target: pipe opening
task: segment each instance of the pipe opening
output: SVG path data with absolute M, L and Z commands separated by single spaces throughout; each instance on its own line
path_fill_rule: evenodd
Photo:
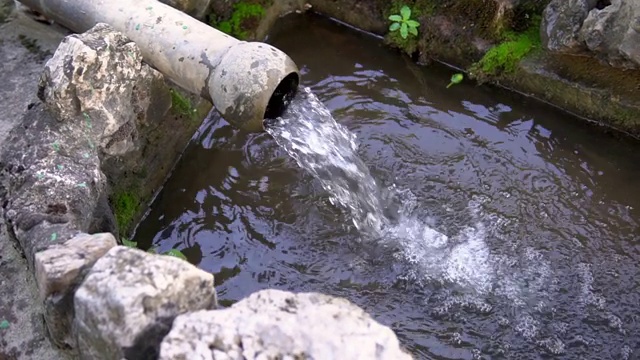
M 264 116 L 265 122 L 265 127 L 268 123 L 268 120 L 277 118 L 281 116 L 294 98 L 296 94 L 299 83 L 299 78 L 298 74 L 294 72 L 286 76 L 275 89 L 268 103 Z

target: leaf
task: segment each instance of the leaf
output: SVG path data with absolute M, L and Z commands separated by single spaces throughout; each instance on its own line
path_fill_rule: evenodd
M 409 20 L 411 16 L 411 10 L 408 6 L 404 5 L 401 9 L 401 14 L 404 21 Z
M 9 328 L 10 324 L 9 323 L 7 320 L 4 320 L 0 322 L 0 329 L 5 329 Z
M 447 86 L 446 88 L 448 88 L 455 84 L 456 84 L 460 83 L 463 79 L 464 78 L 463 74 L 459 73 L 455 73 L 451 78 L 451 81 Z
M 460 73 L 455 73 L 451 78 L 451 82 L 457 84 L 461 82 L 463 80 L 464 76 L 464 75 Z
M 147 251 L 147 253 L 153 254 L 157 254 L 157 251 L 155 247 L 150 247 Z
M 418 21 L 412 20 L 407 20 L 406 22 L 409 27 L 416 27 L 416 28 L 420 26 L 420 23 Z
M 403 39 L 406 39 L 408 35 L 408 25 L 407 27 L 406 23 L 402 23 L 400 30 L 401 35 Z
M 413 27 L 409 27 L 409 33 L 413 34 L 414 36 L 418 36 L 418 33 L 417 28 Z
M 396 22 L 390 25 L 389 30 L 393 32 L 393 31 L 397 31 L 401 26 L 400 23 Z
M 183 260 L 187 260 L 186 256 L 179 250 L 177 249 L 172 249 L 168 251 L 163 254 L 166 255 L 175 257 L 179 258 Z
M 137 248 L 137 242 L 129 240 L 125 238 L 122 239 L 122 244 L 125 246 L 132 248 Z
M 388 19 L 395 22 L 402 22 L 403 19 L 402 18 L 400 15 L 390 15 Z

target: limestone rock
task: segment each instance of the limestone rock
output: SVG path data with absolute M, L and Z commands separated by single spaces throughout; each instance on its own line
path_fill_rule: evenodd
M 410 355 L 402 351 L 395 335 L 391 329 L 378 323 L 361 309 L 346 300 L 316 293 L 303 293 L 297 294 L 276 290 L 263 290 L 252 295 L 229 308 L 221 310 L 193 312 L 176 317 L 170 333 L 161 341 L 160 360 L 213 359 L 342 359 L 391 359 L 395 360 L 410 359 Z
M 61 348 L 75 347 L 71 337 L 71 327 L 73 316 L 73 297 L 76 289 L 92 265 L 110 249 L 117 245 L 115 238 L 109 233 L 92 234 L 80 234 L 60 245 L 54 245 L 47 249 L 35 254 L 35 264 L 36 278 L 41 300 L 45 305 L 45 322 L 54 343 Z
M 149 254 L 141 250 L 118 246 L 113 248 L 95 264 L 76 293 L 74 301 L 75 309 L 75 324 L 79 352 L 81 359 L 152 359 L 157 356 L 158 346 L 162 338 L 168 332 L 175 317 L 186 312 L 213 308 L 216 301 L 213 275 L 199 269 L 185 261 L 170 256 Z
M 202 20 L 209 13 L 209 9 L 211 4 L 211 0 L 160 0 L 160 1 L 177 9 L 188 14 L 193 17 Z
M 13 128 L 5 141 L 0 159 L 0 195 L 3 201 L 4 219 L 23 250 L 31 269 L 33 269 L 35 253 L 45 249 L 52 245 L 66 241 L 80 232 L 88 233 L 109 232 L 115 231 L 113 216 L 108 203 L 106 178 L 100 170 L 100 163 L 96 148 L 91 146 L 92 140 L 82 123 L 72 122 L 60 123 L 47 112 L 41 104 L 35 104 L 27 112 L 19 125 Z
M 46 63 L 39 88 L 39 96 L 46 105 L 48 110 L 60 121 L 81 121 L 96 138 L 96 145 L 102 153 L 112 156 L 122 155 L 135 149 L 138 138 L 138 123 L 145 124 L 147 112 L 150 102 L 151 89 L 149 83 L 162 76 L 142 62 L 142 56 L 137 45 L 121 33 L 115 31 L 107 24 L 98 24 L 84 34 L 76 34 L 65 37 L 51 59 Z
M 613 66 L 624 68 L 637 68 L 640 64 L 640 2 L 634 1 L 612 0 L 610 5 L 601 9 L 595 8 L 590 11 L 581 28 L 580 35 L 587 47 L 596 57 Z
M 597 0 L 552 0 L 547 6 L 544 11 L 541 27 L 541 39 L 544 47 L 551 51 L 561 53 L 577 53 L 585 50 L 585 45 L 579 36 L 579 32 L 585 19 L 587 18 L 589 11 L 596 6 Z
M 612 66 L 629 69 L 640 67 L 640 2 L 636 1 L 616 0 L 607 1 L 597 0 L 554 0 L 544 9 L 541 27 L 541 38 L 544 47 L 552 52 L 592 56 Z

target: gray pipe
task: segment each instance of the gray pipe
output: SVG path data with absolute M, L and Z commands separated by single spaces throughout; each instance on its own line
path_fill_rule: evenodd
M 76 32 L 84 32 L 99 23 L 106 23 L 126 35 L 138 45 L 146 61 L 180 86 L 211 101 L 224 118 L 236 127 L 247 131 L 258 132 L 264 130 L 263 119 L 278 117 L 284 110 L 287 103 L 295 94 L 299 80 L 298 67 L 285 53 L 265 43 L 240 41 L 209 26 L 169 6 L 154 0 L 18 0 L 32 9 Z

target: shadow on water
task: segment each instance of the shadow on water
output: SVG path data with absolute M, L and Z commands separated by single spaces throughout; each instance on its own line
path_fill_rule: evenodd
M 640 249 L 638 225 L 640 194 L 634 191 L 640 174 L 640 144 L 629 139 L 608 134 L 535 101 L 464 82 L 445 90 L 452 71 L 438 66 L 420 68 L 382 46 L 379 41 L 312 15 L 284 17 L 268 41 L 290 55 L 303 70 L 302 80 L 332 112 L 334 118 L 357 135 L 359 154 L 381 186 L 393 185 L 411 195 L 403 200 L 416 205 L 402 228 L 396 230 L 399 248 L 370 247 L 359 243 L 344 211 L 331 203 L 322 187 L 278 146 L 269 134 L 241 134 L 213 113 L 208 117 L 137 231 L 135 240 L 143 247 L 180 248 L 194 264 L 215 274 L 220 298 L 226 303 L 236 301 L 259 289 L 274 288 L 296 291 L 318 291 L 348 298 L 391 327 L 417 358 L 445 359 L 506 358 L 630 359 L 640 356 Z

